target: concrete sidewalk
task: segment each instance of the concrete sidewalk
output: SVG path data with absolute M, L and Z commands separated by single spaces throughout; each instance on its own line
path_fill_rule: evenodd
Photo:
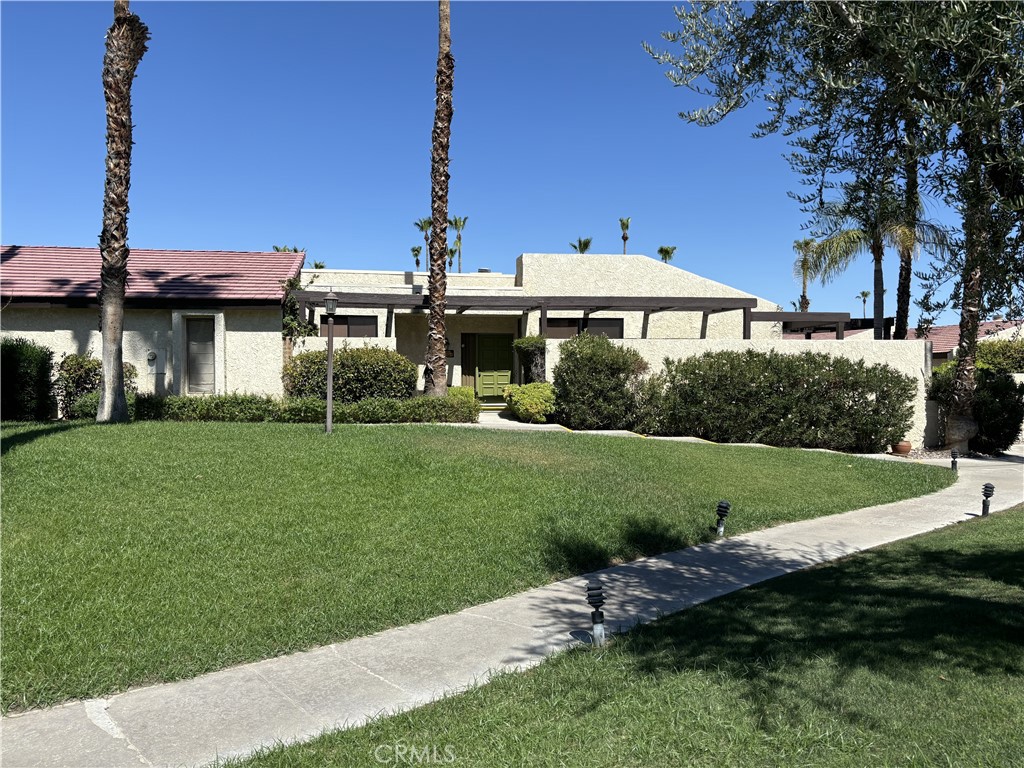
M 416 624 L 301 653 L 231 668 L 184 681 L 131 690 L 121 694 L 3 718 L 0 763 L 5 768 L 36 766 L 171 766 L 208 764 L 218 758 L 247 755 L 262 746 L 310 739 L 324 731 L 360 725 L 375 716 L 410 709 L 480 683 L 494 673 L 533 666 L 547 656 L 574 643 L 569 632 L 589 628 L 589 609 L 584 600 L 585 575 Z M 981 484 L 991 481 L 996 487 L 993 512 L 1024 502 L 1024 445 L 1005 459 L 960 459 L 960 478 L 954 486 L 928 496 L 785 525 L 599 571 L 609 597 L 605 612 L 611 629 L 624 629 L 768 579 L 964 520 L 981 513 Z

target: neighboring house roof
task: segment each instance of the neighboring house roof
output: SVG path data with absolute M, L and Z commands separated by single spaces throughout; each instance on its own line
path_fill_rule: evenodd
M 836 335 L 835 331 L 816 331 L 811 334 L 811 340 L 836 340 Z M 873 333 L 872 329 L 858 329 L 856 330 L 846 330 L 844 333 L 846 339 L 865 333 Z M 783 339 L 788 340 L 805 340 L 805 334 L 801 332 L 797 333 L 787 332 L 783 334 Z
M 907 335 L 912 338 L 923 338 L 931 341 L 934 355 L 954 352 L 959 344 L 960 329 L 958 325 L 938 326 L 932 327 L 927 334 L 919 337 L 913 329 Z M 1021 327 L 1021 322 L 1001 321 L 985 321 L 979 324 L 978 335 L 978 341 L 984 341 L 986 337 L 1006 331 L 1010 332 Z
M 170 304 L 178 302 L 279 303 L 284 299 L 283 283 L 299 273 L 306 254 L 286 252 L 249 252 L 130 249 L 126 298 L 129 302 Z M 98 248 L 19 246 L 3 246 L 0 261 L 0 295 L 6 301 L 95 301 L 100 285 L 101 256 Z

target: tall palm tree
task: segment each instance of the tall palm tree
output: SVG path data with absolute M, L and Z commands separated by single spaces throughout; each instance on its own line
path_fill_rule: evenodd
M 866 304 L 867 300 L 871 295 L 870 291 L 864 290 L 858 294 L 855 298 L 862 300 L 863 308 L 863 318 L 866 319 Z
M 570 247 L 578 254 L 583 254 L 588 252 L 591 246 L 592 238 L 578 238 L 577 243 L 570 243 Z
M 876 184 L 860 180 L 844 184 L 844 197 L 841 201 L 825 204 L 819 214 L 820 220 L 832 234 L 818 244 L 814 270 L 811 276 L 820 280 L 824 284 L 846 270 L 859 253 L 870 253 L 874 267 L 874 339 L 882 339 L 884 328 L 884 297 L 885 293 L 882 262 L 886 246 L 913 249 L 918 243 L 932 249 L 942 248 L 946 234 L 940 227 L 917 218 L 908 223 L 903 201 L 890 181 Z
M 462 260 L 461 256 L 462 232 L 468 221 L 468 217 L 451 217 L 448 223 L 451 228 L 455 229 L 456 233 L 455 247 L 457 252 L 458 262 L 458 272 L 462 273 Z
M 439 0 L 439 50 L 436 75 L 436 103 L 432 137 L 431 170 L 431 204 L 432 224 L 429 245 L 429 312 L 424 377 L 425 394 L 442 397 L 447 394 L 446 327 L 445 321 L 447 277 L 446 267 L 447 247 L 449 154 L 453 108 L 454 59 L 451 50 L 450 0 Z
M 413 222 L 414 226 L 423 234 L 426 247 L 429 255 L 430 243 L 430 234 L 432 227 L 432 218 L 422 218 Z
M 802 289 L 800 297 L 798 312 L 808 312 L 810 303 L 807 293 L 807 287 L 809 278 L 813 270 L 816 256 L 816 242 L 812 237 L 799 240 L 793 242 L 794 252 L 798 255 L 793 265 L 793 272 L 794 278 L 801 280 Z
M 129 0 L 114 0 L 114 20 L 106 35 L 102 74 L 106 113 L 106 172 L 103 201 L 102 226 L 99 241 L 101 256 L 100 322 L 102 345 L 102 380 L 97 423 L 124 422 L 129 420 L 123 373 L 123 334 L 125 297 L 130 251 L 127 243 L 132 140 L 131 86 L 150 37 L 148 29 L 138 16 L 129 11 Z
M 677 248 L 676 246 L 660 246 L 657 251 L 663 262 L 667 264 L 671 261 Z
M 447 251 L 448 258 L 447 265 L 448 269 L 451 270 L 457 253 L 457 249 L 453 246 L 448 246 Z
M 411 250 L 415 263 L 416 270 L 419 270 L 420 266 L 420 257 L 422 250 L 422 246 L 412 246 Z
M 629 238 L 628 231 L 632 217 L 619 218 L 620 227 L 622 231 L 623 249 L 623 254 L 626 255 L 626 245 Z

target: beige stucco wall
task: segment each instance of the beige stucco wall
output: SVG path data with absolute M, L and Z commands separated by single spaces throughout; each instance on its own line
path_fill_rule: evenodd
M 508 334 L 518 336 L 519 314 L 500 315 L 451 315 L 446 318 L 446 334 L 455 356 L 448 358 L 448 386 L 461 386 L 463 350 L 462 343 L 462 333 Z M 423 383 L 424 360 L 426 348 L 427 318 L 426 313 L 398 315 L 396 319 L 397 339 L 396 350 L 418 365 L 418 388 L 422 389 Z
M 241 392 L 275 395 L 282 395 L 281 368 L 283 351 L 280 307 L 252 309 L 232 308 L 190 311 L 126 309 L 123 346 L 124 360 L 137 367 L 139 391 L 163 394 L 177 393 L 180 388 L 180 360 L 184 354 L 184 340 L 180 338 L 182 321 L 189 316 L 213 316 L 217 324 L 215 374 L 218 392 Z M 89 354 L 99 358 L 102 344 L 98 326 L 99 313 L 97 308 L 72 309 L 57 307 L 39 307 L 27 308 L 9 306 L 0 313 L 0 335 L 23 337 L 53 349 L 55 364 L 66 354 Z M 156 356 L 151 362 L 148 358 L 151 352 Z
M 753 350 L 763 352 L 773 350 L 787 354 L 797 354 L 808 351 L 863 361 L 868 365 L 885 364 L 912 378 L 918 386 L 913 403 L 914 413 L 910 430 L 904 439 L 909 440 L 916 449 L 924 446 L 927 417 L 925 393 L 926 385 L 931 375 L 931 343 L 923 340 L 905 341 L 887 341 L 859 340 L 855 338 L 839 341 L 800 341 L 685 339 L 628 339 L 615 342 L 637 349 L 649 363 L 652 374 L 664 370 L 664 358 L 683 359 L 700 355 L 708 352 Z M 547 342 L 546 359 L 549 381 L 559 358 L 559 348 L 562 342 L 556 340 Z

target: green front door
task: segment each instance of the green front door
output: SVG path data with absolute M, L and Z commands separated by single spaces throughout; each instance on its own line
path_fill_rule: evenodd
M 509 334 L 477 334 L 476 376 L 476 390 L 479 397 L 502 397 L 504 387 L 512 383 L 513 352 L 512 347 L 513 336 Z

